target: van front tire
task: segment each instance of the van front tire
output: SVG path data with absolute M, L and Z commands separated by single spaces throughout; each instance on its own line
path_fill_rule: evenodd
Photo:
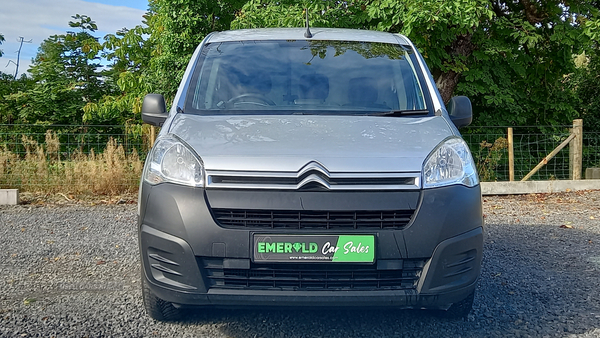
M 145 309 L 148 315 L 152 318 L 159 321 L 165 321 L 167 322 L 180 320 L 183 314 L 181 309 L 177 308 L 171 303 L 163 300 L 154 295 L 150 289 L 146 277 L 142 275 L 142 289 L 143 301 Z
M 475 292 L 473 292 L 463 300 L 459 302 L 452 304 L 448 310 L 440 312 L 440 316 L 447 319 L 451 319 L 456 320 L 463 319 L 467 318 L 469 313 L 471 312 L 472 308 L 474 302 Z

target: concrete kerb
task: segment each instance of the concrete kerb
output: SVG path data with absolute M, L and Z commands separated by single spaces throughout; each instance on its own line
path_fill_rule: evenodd
M 562 180 L 540 181 L 525 181 L 503 182 L 482 182 L 481 185 L 483 195 L 503 195 L 522 194 L 545 193 L 550 193 L 585 190 L 600 190 L 600 179 L 589 179 L 587 180 Z
M 600 190 L 600 179 L 589 179 L 587 180 L 562 180 L 540 181 L 529 181 L 499 182 L 481 182 L 482 195 L 505 195 L 522 194 L 545 193 L 550 193 L 585 190 Z M 19 204 L 19 193 L 18 189 L 0 189 L 0 205 L 15 205 Z
M 15 205 L 19 204 L 19 193 L 18 189 L 0 189 L 0 205 Z

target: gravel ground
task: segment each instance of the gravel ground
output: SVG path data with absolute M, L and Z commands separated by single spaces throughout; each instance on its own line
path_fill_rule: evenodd
M 466 321 L 445 320 L 425 311 L 409 311 L 350 309 L 318 310 L 214 310 L 192 313 L 182 322 L 167 324 L 154 321 L 145 315 L 141 301 L 138 254 L 135 224 L 136 205 L 29 205 L 0 208 L 0 337 L 320 337 L 600 337 L 600 191 L 501 197 L 485 197 L 486 233 L 484 264 L 473 311 Z

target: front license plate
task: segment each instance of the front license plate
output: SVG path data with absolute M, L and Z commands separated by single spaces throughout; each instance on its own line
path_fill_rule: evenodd
M 254 234 L 253 239 L 253 262 L 325 262 L 372 263 L 375 261 L 375 254 L 374 235 L 290 235 L 268 234 Z

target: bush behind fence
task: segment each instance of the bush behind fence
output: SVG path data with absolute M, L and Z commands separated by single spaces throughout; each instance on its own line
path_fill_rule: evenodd
M 17 188 L 23 191 L 37 192 L 90 193 L 115 194 L 136 191 L 145 157 L 150 147 L 150 128 L 146 125 L 112 126 L 89 125 L 85 126 L 9 125 L 0 125 L 0 188 Z M 472 126 L 461 130 L 463 137 L 470 147 L 482 181 L 509 181 L 507 127 L 490 127 Z M 557 146 L 569 136 L 571 126 L 513 127 L 515 180 L 520 180 Z M 569 179 L 571 166 L 568 146 L 561 151 L 530 179 L 532 180 Z M 600 167 L 600 131 L 583 132 L 583 169 L 590 167 Z

